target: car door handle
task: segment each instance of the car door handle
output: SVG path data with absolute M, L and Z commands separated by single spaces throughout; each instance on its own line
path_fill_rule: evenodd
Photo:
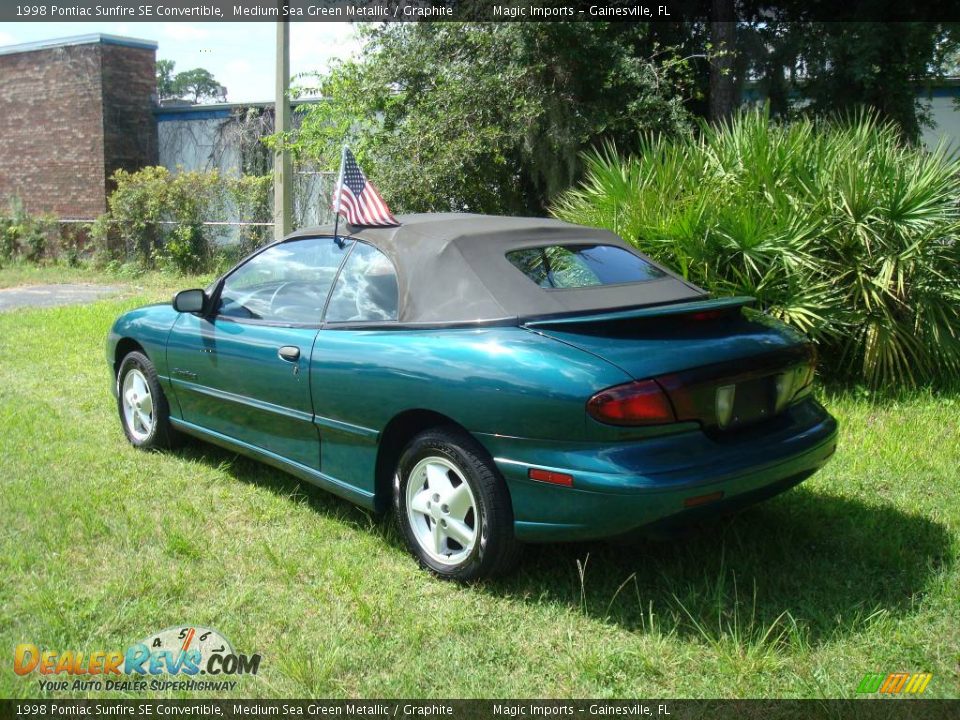
M 295 346 L 283 346 L 278 349 L 278 356 L 279 358 L 288 362 L 297 362 L 300 356 L 300 349 Z

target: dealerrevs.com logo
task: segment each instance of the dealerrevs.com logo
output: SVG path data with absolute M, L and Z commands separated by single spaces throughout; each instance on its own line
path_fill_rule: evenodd
M 40 691 L 120 691 L 127 692 L 183 690 L 187 691 L 206 690 L 221 692 L 232 690 L 237 686 L 236 676 L 257 675 L 261 660 L 261 654 L 246 655 L 235 652 L 230 642 L 215 630 L 197 626 L 177 626 L 160 631 L 123 650 L 89 651 L 43 649 L 32 643 L 22 643 L 16 646 L 14 653 L 14 672 L 23 677 L 39 675 Z
M 923 694 L 932 678 L 932 674 L 924 672 L 919 673 L 894 672 L 890 673 L 866 673 L 857 689 L 857 693 L 877 693 L 889 695 L 918 695 Z

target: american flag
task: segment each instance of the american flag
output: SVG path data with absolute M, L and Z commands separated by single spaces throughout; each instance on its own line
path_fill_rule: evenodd
M 359 226 L 394 226 L 400 224 L 393 216 L 374 185 L 366 179 L 350 150 L 344 147 L 339 179 L 335 190 L 333 210 L 342 216 L 352 225 Z

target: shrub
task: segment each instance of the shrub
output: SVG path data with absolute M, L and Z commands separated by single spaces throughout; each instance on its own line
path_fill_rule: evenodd
M 12 259 L 16 257 L 18 253 L 19 247 L 20 226 L 13 223 L 10 219 L 2 218 L 0 221 L 0 258 L 5 259 Z
M 164 167 L 148 167 L 133 173 L 120 170 L 112 177 L 117 187 L 108 200 L 109 212 L 94 223 L 91 229 L 100 263 L 115 260 L 134 261 L 145 266 L 169 267 L 184 272 L 208 271 L 222 259 L 218 241 L 223 233 L 223 227 L 204 223 L 224 219 L 229 208 L 245 222 L 270 222 L 272 176 L 243 176 L 235 178 L 222 175 L 216 170 L 207 172 L 191 171 L 172 174 Z M 266 242 L 271 235 L 269 227 L 240 226 L 238 251 L 245 253 Z
M 960 223 L 960 161 L 943 147 L 932 152 L 901 144 L 896 129 L 867 114 L 835 121 L 802 121 L 786 126 L 771 125 L 766 111 L 753 109 L 715 127 L 705 127 L 697 138 L 645 138 L 638 154 L 621 160 L 611 146 L 586 157 L 588 172 L 582 184 L 560 196 L 552 211 L 562 219 L 611 229 L 698 284 L 717 293 L 754 295 L 768 311 L 802 330 L 820 344 L 826 373 L 838 378 L 861 380 L 871 386 L 912 385 L 956 378 L 960 368 L 960 247 L 955 240 Z
M 97 218 L 90 226 L 90 236 L 93 247 L 93 258 L 95 265 L 103 267 L 117 262 L 122 258 L 126 258 L 124 243 L 119 234 L 117 225 L 113 221 L 108 212 Z
M 99 251 L 109 257 L 115 257 L 117 246 L 122 247 L 127 260 L 135 260 L 147 265 L 171 266 L 183 272 L 204 270 L 213 254 L 213 247 L 219 228 L 203 225 L 205 220 L 222 216 L 225 196 L 224 180 L 217 171 L 205 172 L 191 171 L 172 174 L 165 167 L 145 167 L 134 173 L 118 170 L 113 177 L 116 188 L 109 198 L 109 218 L 98 222 L 94 229 Z
M 162 252 L 154 250 L 154 259 L 157 265 L 171 267 L 182 273 L 206 269 L 209 252 L 204 234 L 202 225 L 194 224 L 184 224 L 175 226 L 168 235 Z
M 19 197 L 13 196 L 8 203 L 8 216 L 0 219 L 0 256 L 4 259 L 20 259 L 38 263 L 50 254 L 54 254 L 59 244 L 59 224 L 56 218 L 50 215 L 30 216 Z
M 134 174 L 121 169 L 115 172 L 112 179 L 116 187 L 108 199 L 109 215 L 128 259 L 137 258 L 144 262 L 150 262 L 156 251 L 162 248 L 162 222 L 169 219 L 168 192 L 171 176 L 166 167 L 145 167 Z
M 55 217 L 46 215 L 38 217 L 31 217 L 22 225 L 23 229 L 20 238 L 20 253 L 22 258 L 30 262 L 39 263 L 48 255 L 48 250 L 55 250 L 59 232 L 59 223 Z
M 76 266 L 80 264 L 81 260 L 88 248 L 91 229 L 91 223 L 62 223 L 60 227 L 54 252 L 56 258 L 71 266 Z
M 272 223 L 273 207 L 272 199 L 273 183 L 273 175 L 245 175 L 230 181 L 228 188 L 229 195 L 234 205 L 235 214 L 246 222 L 257 223 Z M 245 255 L 266 243 L 272 239 L 272 227 L 261 225 L 241 226 L 238 235 L 238 254 Z
M 53 216 L 30 216 L 19 198 L 11 198 L 7 213 L 0 213 L 0 260 L 13 259 L 35 262 L 50 259 L 76 264 L 92 250 L 93 260 L 99 267 L 129 262 L 141 268 L 160 267 L 185 273 L 210 271 L 262 245 L 272 237 L 271 226 L 241 226 L 238 235 L 239 242 L 229 247 L 218 244 L 225 226 L 207 223 L 225 218 L 230 213 L 247 222 L 269 223 L 272 219 L 272 176 L 225 176 L 216 171 L 206 172 L 195 171 L 171 173 L 165 167 L 145 167 L 137 172 L 117 171 L 112 179 L 116 187 L 108 199 L 109 210 L 91 223 L 61 223 Z

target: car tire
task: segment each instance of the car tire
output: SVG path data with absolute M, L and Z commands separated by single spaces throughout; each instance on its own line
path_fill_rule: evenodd
M 155 367 L 145 354 L 135 351 L 124 356 L 117 377 L 117 405 L 122 427 L 130 443 L 135 447 L 146 450 L 166 449 L 178 444 L 180 436 L 170 423 L 169 404 L 160 384 Z
M 394 503 L 399 526 L 409 549 L 423 567 L 441 578 L 462 581 L 485 579 L 505 574 L 514 568 L 519 560 L 521 547 L 514 535 L 512 506 L 506 485 L 490 457 L 476 441 L 464 432 L 450 428 L 436 428 L 417 435 L 401 454 L 394 480 Z

